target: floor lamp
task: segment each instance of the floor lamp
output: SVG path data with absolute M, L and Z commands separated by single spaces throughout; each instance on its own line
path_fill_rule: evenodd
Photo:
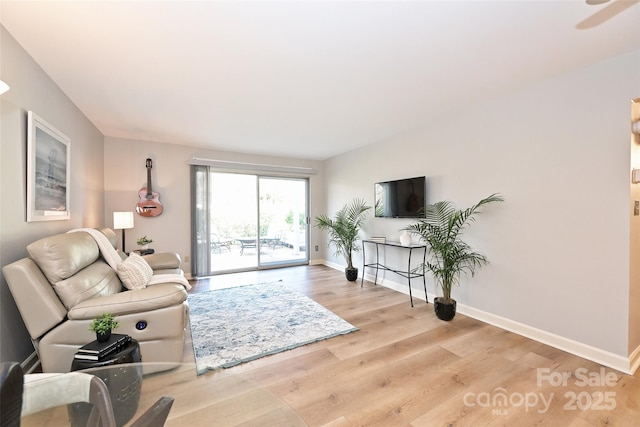
M 125 229 L 132 229 L 134 226 L 134 212 L 114 212 L 113 215 L 114 229 L 122 229 L 122 251 L 126 254 L 125 247 Z

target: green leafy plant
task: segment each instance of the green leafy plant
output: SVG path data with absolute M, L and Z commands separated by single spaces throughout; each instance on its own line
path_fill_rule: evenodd
M 363 199 L 356 198 L 344 206 L 331 218 L 324 214 L 315 218 L 315 226 L 321 230 L 328 231 L 329 243 L 335 247 L 335 254 L 338 256 L 344 256 L 349 269 L 353 269 L 353 263 L 352 254 L 360 249 L 356 244 L 359 232 L 366 217 L 367 211 L 371 209 Z
M 98 334 L 104 334 L 118 327 L 119 323 L 113 314 L 109 313 L 104 313 L 99 316 L 93 319 L 88 329 L 97 333 Z
M 475 220 L 475 216 L 480 213 L 480 208 L 490 203 L 505 201 L 502 197 L 495 193 L 464 210 L 456 209 L 451 201 L 443 201 L 427 206 L 424 210 L 424 218 L 420 218 L 417 223 L 404 227 L 408 232 L 418 236 L 426 243 L 429 253 L 429 258 L 427 262 L 417 268 L 426 268 L 432 273 L 442 290 L 444 300 L 450 301 L 452 286 L 458 284 L 462 273 L 466 273 L 474 277 L 476 269 L 488 263 L 486 256 L 473 250 L 461 237 L 463 230 Z
M 153 240 L 149 238 L 148 239 L 146 235 L 137 240 L 136 243 L 140 246 L 148 245 L 149 244 L 153 242 Z

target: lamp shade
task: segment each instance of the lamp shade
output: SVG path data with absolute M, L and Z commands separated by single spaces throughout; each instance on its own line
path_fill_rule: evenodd
M 134 227 L 134 212 L 114 212 L 113 217 L 114 229 L 130 229 Z

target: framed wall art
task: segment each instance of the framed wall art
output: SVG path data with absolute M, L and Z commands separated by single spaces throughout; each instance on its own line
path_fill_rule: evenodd
M 70 139 L 30 110 L 28 116 L 27 147 L 27 222 L 58 220 L 70 220 Z

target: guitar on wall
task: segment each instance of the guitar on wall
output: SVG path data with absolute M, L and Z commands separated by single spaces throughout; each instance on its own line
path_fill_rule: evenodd
M 159 193 L 152 191 L 151 173 L 152 165 L 152 160 L 149 158 L 146 159 L 147 177 L 147 186 L 140 189 L 139 194 L 139 201 L 136 207 L 136 212 L 140 215 L 146 217 L 154 217 L 159 215 L 163 212 L 163 207 L 159 199 Z

